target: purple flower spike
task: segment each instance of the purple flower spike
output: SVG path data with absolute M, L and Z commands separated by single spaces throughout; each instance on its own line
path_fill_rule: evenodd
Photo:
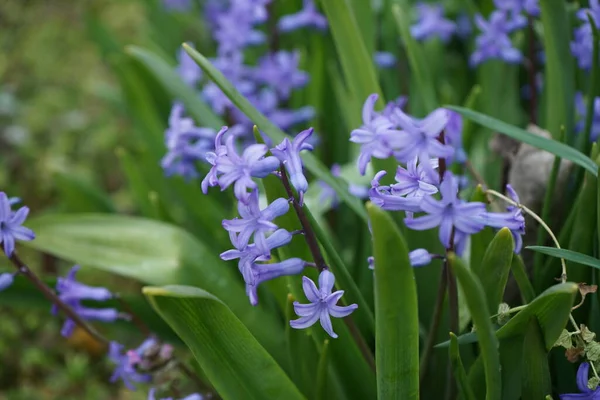
M 310 304 L 302 304 L 296 301 L 293 305 L 295 313 L 301 318 L 290 321 L 291 327 L 297 329 L 305 329 L 313 325 L 318 320 L 325 331 L 333 338 L 339 337 L 333 330 L 330 316 L 337 318 L 343 318 L 351 314 L 358 307 L 355 303 L 344 307 L 336 305 L 344 292 L 342 290 L 331 293 L 334 286 L 335 279 L 334 275 L 328 270 L 323 270 L 319 276 L 319 287 L 318 289 L 312 280 L 304 276 L 303 279 L 303 289 Z
M 302 204 L 303 195 L 308 189 L 308 183 L 303 173 L 303 165 L 300 156 L 300 152 L 304 150 L 312 150 L 313 146 L 306 142 L 313 133 L 313 129 L 310 128 L 301 132 L 290 142 L 288 138 L 285 138 L 282 143 L 271 149 L 272 154 L 282 163 L 283 163 L 290 177 L 291 183 L 300 195 L 300 204 Z
M 429 163 L 430 158 L 446 158 L 454 155 L 454 150 L 452 146 L 438 142 L 439 135 L 446 127 L 449 120 L 449 114 L 447 110 L 439 108 L 435 110 L 422 120 L 417 120 L 404 113 L 400 108 L 396 108 L 394 112 L 394 117 L 401 129 L 400 134 L 396 142 L 398 147 L 394 154 L 398 161 L 406 163 L 416 158 L 424 167 L 428 173 L 433 174 L 434 172 Z
M 130 358 L 127 354 L 123 354 L 123 350 L 124 346 L 115 342 L 110 342 L 109 349 L 109 358 L 116 366 L 109 382 L 113 383 L 120 379 L 121 379 L 127 388 L 134 391 L 136 389 L 133 382 L 144 383 L 149 383 L 152 379 L 151 375 L 147 374 L 142 374 L 136 371 L 130 360 Z
M 256 306 L 258 302 L 257 287 L 263 282 L 283 276 L 287 276 L 300 274 L 306 265 L 306 262 L 298 258 L 291 258 L 278 263 L 258 264 L 253 264 L 245 278 L 246 282 L 246 291 L 252 305 Z
M 15 213 L 11 209 L 11 203 L 7 196 L 4 192 L 0 192 L 0 241 L 3 245 L 4 251 L 9 258 L 15 250 L 15 240 L 30 241 L 36 237 L 33 231 L 28 228 L 22 226 L 28 215 L 29 211 L 29 207 L 21 207 Z
M 269 54 L 263 57 L 259 62 L 256 72 L 256 80 L 274 89 L 281 99 L 285 100 L 289 98 L 293 89 L 300 88 L 306 85 L 309 81 L 309 75 L 305 72 L 298 69 L 301 54 L 297 51 L 292 52 L 282 51 Z
M 357 129 L 354 129 L 351 133 L 350 141 L 361 145 L 360 154 L 358 160 L 358 168 L 361 175 L 365 174 L 366 168 L 372 157 L 383 159 L 390 157 L 393 153 L 392 145 L 394 141 L 393 135 L 399 132 L 392 129 L 394 124 L 387 117 L 380 115 L 374 111 L 374 106 L 378 98 L 378 94 L 373 94 L 368 97 L 363 106 L 362 112 L 363 126 Z
M 500 59 L 508 63 L 520 63 L 522 59 L 522 55 L 520 51 L 514 47 L 509 36 L 510 32 L 526 21 L 509 21 L 507 13 L 500 11 L 494 11 L 490 16 L 489 22 L 480 15 L 476 15 L 475 20 L 477 26 L 481 32 L 476 39 L 476 48 L 469 61 L 471 66 L 476 66 L 489 59 Z
M 582 362 L 579 367 L 577 374 L 577 384 L 578 388 L 581 393 L 561 394 L 560 397 L 561 400 L 596 400 L 600 398 L 600 386 L 593 390 L 588 387 L 589 373 L 590 366 L 588 362 Z
M 216 133 L 213 129 L 196 127 L 192 118 L 183 117 L 184 109 L 183 105 L 179 103 L 175 103 L 172 108 L 169 120 L 169 127 L 165 133 L 165 140 L 167 149 L 167 153 L 161 161 L 161 165 L 164 171 L 166 176 L 178 175 L 188 180 L 194 179 L 199 176 L 196 165 L 198 161 L 205 161 L 207 153 L 211 150 L 211 145 Z
M 421 212 L 421 205 L 422 197 L 404 197 L 398 193 L 395 193 L 390 186 L 384 186 L 380 185 L 381 178 L 386 175 L 386 171 L 381 171 L 376 174 L 371 183 L 372 187 L 369 191 L 369 197 L 372 203 L 385 210 L 394 211 Z
M 523 242 L 522 237 L 525 233 L 525 221 L 521 208 L 511 205 L 506 208 L 507 212 L 500 213 L 490 212 L 486 212 L 482 215 L 483 221 L 486 225 L 495 228 L 500 229 L 505 227 L 509 229 L 514 239 L 515 247 L 514 251 L 517 255 L 521 251 Z M 517 194 L 511 186 L 512 185 L 506 185 L 506 190 L 510 198 L 517 203 L 520 202 Z
M 113 322 L 119 318 L 126 318 L 126 316 L 120 313 L 115 308 L 105 308 L 101 309 L 85 307 L 79 301 L 86 300 L 105 301 L 113 298 L 112 292 L 104 288 L 89 286 L 76 281 L 76 274 L 79 270 L 81 266 L 75 265 L 69 272 L 66 278 L 59 277 L 56 285 L 56 289 L 61 300 L 69 306 L 84 320 L 93 320 L 107 322 Z M 62 327 L 61 334 L 65 337 L 70 337 L 75 327 L 75 323 L 71 320 L 67 319 Z M 53 304 L 52 313 L 56 315 L 59 310 L 57 306 Z
M 403 221 L 410 229 L 419 230 L 426 230 L 439 226 L 439 238 L 441 242 L 446 248 L 450 248 L 451 236 L 453 228 L 457 234 L 463 234 L 468 235 L 476 233 L 483 229 L 485 225 L 482 221 L 482 217 L 486 210 L 484 203 L 476 202 L 465 202 L 458 199 L 458 182 L 454 177 L 451 172 L 447 171 L 440 186 L 441 200 L 437 200 L 430 196 L 425 196 L 421 203 L 421 208 L 427 215 L 415 218 L 407 218 Z
M 290 14 L 282 17 L 278 23 L 278 29 L 283 32 L 289 32 L 306 27 L 313 28 L 317 30 L 326 30 L 328 25 L 327 20 L 323 15 L 318 12 L 313 0 L 304 0 L 302 10 L 294 14 Z
M 444 9 L 442 5 L 432 5 L 421 3 L 416 5 L 418 17 L 417 23 L 411 26 L 410 30 L 411 34 L 416 40 L 421 41 L 437 37 L 445 43 L 449 40 L 456 30 L 456 25 L 451 21 L 444 18 Z
M 224 220 L 222 224 L 227 231 L 237 233 L 236 240 L 233 244 L 236 248 L 241 249 L 245 248 L 248 244 L 250 237 L 254 234 L 254 242 L 258 251 L 264 254 L 269 254 L 269 250 L 266 243 L 265 233 L 275 231 L 277 227 L 272 220 L 286 213 L 289 209 L 289 204 L 287 200 L 283 198 L 279 198 L 275 200 L 264 210 L 260 210 L 259 205 L 258 190 L 254 189 L 250 195 L 248 204 L 238 202 L 238 209 L 241 219 Z

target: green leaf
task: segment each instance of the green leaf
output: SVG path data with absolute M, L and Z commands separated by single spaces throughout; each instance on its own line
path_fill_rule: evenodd
M 479 232 L 472 235 L 470 243 L 470 255 L 469 264 L 474 271 L 476 271 L 483 265 L 482 262 L 488 246 L 494 238 L 495 234 L 493 229 L 489 227 L 486 227 Z M 488 203 L 488 198 L 481 185 L 477 185 L 471 197 L 470 201 Z
M 450 359 L 454 374 L 454 376 L 458 384 L 459 393 L 463 399 L 468 400 L 475 400 L 475 396 L 470 386 L 468 381 L 466 372 L 463 365 L 460 355 L 459 347 L 456 335 L 450 331 L 450 346 L 449 351 L 450 355 Z
M 489 309 L 490 314 L 494 314 L 498 311 L 498 306 L 502 301 L 505 288 L 507 283 L 513 255 L 514 247 L 514 241 L 511 233 L 508 228 L 502 228 L 496 235 L 489 245 L 481 263 L 476 269 L 474 264 L 471 269 L 479 279 L 483 287 Z
M 195 62 L 199 65 L 208 76 L 238 108 L 275 142 L 279 142 L 288 136 L 272 123 L 266 117 L 253 107 L 251 103 L 237 91 L 233 85 L 202 55 L 188 45 L 183 44 L 184 48 Z M 366 222 L 367 221 L 366 212 L 361 201 L 349 193 L 347 187 L 334 177 L 331 174 L 327 167 L 316 157 L 312 154 L 306 152 L 303 156 L 304 166 L 318 178 L 322 180 L 335 190 L 341 200 L 345 202 L 360 217 Z
M 321 4 L 327 17 L 347 86 L 354 99 L 362 104 L 370 94 L 376 93 L 380 95 L 379 106 L 384 104 L 372 57 L 361 35 L 361 28 L 368 28 L 364 26 L 358 26 L 357 19 L 365 19 L 366 15 L 355 16 L 349 0 L 321 0 Z M 359 110 L 355 110 L 356 120 L 353 124 L 358 127 L 361 123 Z
M 87 182 L 72 174 L 64 172 L 56 174 L 54 181 L 58 190 L 61 202 L 66 212 L 91 212 L 114 213 L 116 210 L 110 198 L 101 190 L 97 187 Z
M 321 347 L 321 353 L 320 358 L 318 363 L 316 381 L 316 392 L 315 399 L 320 400 L 325 400 L 328 398 L 327 391 L 328 366 L 329 364 L 329 339 L 326 339 Z
M 566 2 L 557 2 L 553 0 L 540 0 L 541 18 L 544 30 L 543 38 L 546 55 L 545 71 L 546 99 L 545 127 L 556 138 L 560 137 L 561 126 L 565 126 L 570 133 L 574 124 L 574 61 L 570 48 L 571 28 L 569 22 L 569 15 Z M 565 139 L 569 141 L 569 136 Z
M 409 260 L 406 242 L 393 220 L 387 213 L 369 202 L 367 208 L 372 228 L 375 264 L 375 272 L 376 355 L 378 399 L 419 399 L 419 331 L 416 284 L 412 267 Z
M 279 360 L 283 359 L 284 349 L 284 336 L 283 327 L 277 318 L 259 307 L 251 307 L 245 293 L 245 289 L 235 271 L 219 259 L 212 248 L 207 247 L 185 231 L 175 226 L 148 219 L 116 215 L 90 214 L 71 215 L 48 215 L 29 220 L 28 226 L 36 232 L 36 240 L 26 243 L 26 245 L 72 262 L 100 269 L 139 280 L 152 285 L 181 284 L 199 285 L 219 295 L 249 328 L 262 344 Z
M 224 399 L 300 399 L 304 398 L 297 388 L 276 362 L 225 304 L 217 298 L 201 289 L 187 286 L 166 286 L 164 287 L 145 287 L 143 291 L 155 309 L 188 346 L 213 386 Z
M 548 139 L 531 133 L 522 129 L 499 120 L 466 108 L 454 106 L 447 106 L 446 108 L 453 110 L 481 125 L 495 131 L 532 146 L 549 152 L 563 159 L 569 160 L 591 172 L 594 176 L 598 176 L 598 166 L 593 160 L 577 150 L 567 145 L 552 139 Z
M 483 364 L 485 374 L 486 390 L 486 400 L 500 400 L 501 396 L 501 387 L 500 360 L 498 350 L 498 341 L 494 331 L 492 325 L 485 294 L 482 286 L 474 274 L 465 267 L 462 263 L 454 254 L 450 254 L 448 258 L 451 267 L 464 291 L 466 301 L 476 328 Z
M 139 165 L 131 154 L 122 148 L 118 148 L 116 154 L 120 162 L 121 168 L 127 179 L 127 187 L 132 198 L 142 215 L 148 217 L 154 217 L 154 208 L 151 203 L 149 197 L 151 190 L 146 181 L 144 174 Z
M 409 18 L 404 11 L 408 9 L 405 1 L 395 1 L 401 4 L 393 4 L 392 11 L 395 18 L 398 30 L 406 48 L 406 52 L 410 63 L 411 71 L 414 77 L 419 93 L 425 113 L 433 111 L 438 105 L 437 97 L 434 85 L 435 80 L 430 71 L 430 68 L 421 47 L 413 37 L 410 32 L 411 23 Z
M 527 274 L 523 260 L 520 255 L 514 255 L 512 259 L 511 268 L 512 273 L 519 288 L 523 302 L 527 304 L 534 300 L 535 296 L 535 291 L 531 283 Z
M 553 247 L 539 246 L 529 246 L 525 248 L 535 251 L 554 257 L 558 258 L 562 258 L 573 262 L 579 264 L 590 266 L 594 268 L 600 269 L 600 260 L 595 258 L 588 255 L 565 249 L 558 249 Z
M 173 99 L 182 101 L 185 107 L 186 112 L 194 118 L 198 124 L 217 129 L 224 125 L 224 123 L 221 118 L 214 114 L 210 107 L 199 98 L 195 90 L 184 83 L 180 76 L 176 73 L 175 68 L 160 57 L 153 53 L 145 49 L 135 46 L 127 46 L 127 52 L 129 55 L 143 64 L 155 77 L 171 95 Z
M 523 358 L 523 371 L 527 371 L 522 376 L 522 398 L 527 399 L 541 399 L 552 392 L 552 385 L 548 361 L 548 354 L 545 347 L 543 335 L 535 317 L 530 319 L 525 336 L 522 350 Z

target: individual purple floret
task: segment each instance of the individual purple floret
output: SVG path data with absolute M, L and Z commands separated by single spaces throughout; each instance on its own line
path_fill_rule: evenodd
M 1 273 L 0 276 L 0 291 L 2 291 L 6 289 L 12 285 L 14 281 L 15 273 Z
M 290 52 L 284 51 L 268 54 L 261 58 L 255 71 L 255 78 L 257 82 L 267 85 L 273 89 L 282 100 L 287 100 L 290 96 L 293 89 L 304 87 L 309 81 L 309 75 L 305 72 L 299 70 L 300 53 L 297 51 Z
M 469 60 L 471 66 L 476 66 L 490 59 L 499 59 L 509 63 L 520 63 L 522 59 L 522 55 L 520 51 L 514 47 L 508 34 L 513 31 L 517 26 L 515 23 L 508 20 L 507 13 L 500 11 L 494 11 L 490 16 L 489 21 L 486 20 L 479 14 L 475 16 L 475 21 L 480 33 L 476 39 L 476 48 Z
M 328 25 L 327 20 L 323 15 L 319 13 L 315 5 L 314 0 L 303 0 L 303 9 L 294 14 L 291 14 L 281 17 L 278 23 L 278 29 L 283 32 L 289 32 L 306 27 L 313 28 L 319 30 L 326 30 Z
M 380 68 L 385 69 L 395 67 L 397 60 L 395 55 L 389 52 L 378 51 L 374 53 L 373 57 L 375 65 Z
M 161 165 L 164 171 L 166 176 L 178 175 L 188 180 L 198 178 L 199 174 L 197 168 L 197 162 L 206 160 L 206 155 L 212 148 L 212 144 L 216 134 L 215 130 L 208 128 L 203 128 L 197 127 L 192 119 L 184 116 L 184 106 L 180 103 L 175 103 L 172 108 L 169 120 L 169 127 L 165 133 L 165 141 L 167 149 L 167 153 L 161 161 Z
M 456 112 L 448 110 L 449 116 L 445 131 L 445 143 L 448 144 L 454 148 L 454 155 L 446 160 L 450 163 L 455 161 L 459 164 L 464 164 L 467 160 L 467 156 L 463 147 L 462 138 L 463 125 L 462 116 Z
M 495 228 L 500 229 L 505 227 L 509 229 L 514 239 L 515 247 L 514 251 L 517 255 L 521 251 L 523 242 L 522 237 L 525 233 L 525 219 L 520 208 L 516 206 L 510 205 L 506 208 L 507 211 L 502 213 L 490 212 L 485 212 L 482 216 L 485 225 Z M 506 187 L 507 193 L 511 199 L 517 203 L 519 203 L 519 197 L 509 183 Z
M 250 300 L 251 305 L 256 306 L 258 302 L 257 288 L 263 282 L 283 276 L 297 275 L 301 273 L 305 267 L 307 263 L 299 258 L 292 258 L 276 263 L 267 263 L 263 264 L 253 263 L 244 276 L 246 284 L 246 292 Z
M 522 12 L 524 12 L 529 15 L 536 17 L 540 15 L 539 0 L 494 0 L 494 4 L 498 10 L 506 11 L 516 16 Z
M 574 39 L 571 43 L 571 51 L 577 60 L 580 68 L 586 71 L 591 69 L 593 62 L 593 31 L 588 18 L 588 14 L 589 14 L 597 27 L 600 26 L 600 0 L 590 0 L 589 2 L 590 8 L 586 8 L 580 9 L 577 13 L 577 18 L 583 22 L 584 24 L 574 30 Z
M 264 178 L 279 168 L 279 162 L 278 158 L 272 156 L 264 157 L 268 150 L 267 146 L 263 144 L 253 144 L 246 147 L 240 157 L 235 148 L 235 136 L 228 137 L 224 146 L 220 143 L 224 132 L 223 128 L 215 138 L 215 152 L 208 152 L 205 159 L 213 166 L 202 182 L 202 190 L 206 194 L 209 186 L 215 186 L 218 184 L 223 191 L 233 184 L 235 197 L 242 203 L 248 203 L 250 195 L 248 189 L 253 190 L 258 186 L 251 178 Z
M 420 212 L 422 197 L 405 197 L 392 190 L 391 186 L 384 185 L 380 185 L 381 178 L 386 175 L 386 171 L 380 171 L 375 176 L 371 182 L 371 188 L 369 191 L 369 197 L 372 203 L 385 210 L 394 211 L 405 211 L 409 213 Z
M 189 55 L 183 48 L 180 48 L 177 55 L 178 64 L 177 71 L 179 75 L 185 83 L 189 86 L 193 87 L 201 80 L 202 76 L 202 70 Z
M 291 327 L 297 329 L 305 329 L 313 325 L 318 320 L 325 331 L 333 338 L 339 337 L 333 330 L 330 317 L 343 318 L 351 314 L 358 307 L 355 303 L 344 307 L 336 305 L 345 291 L 340 290 L 332 293 L 334 285 L 335 279 L 334 275 L 328 270 L 323 270 L 319 276 L 319 288 L 317 288 L 313 281 L 305 276 L 303 278 L 303 290 L 310 304 L 302 304 L 296 301 L 293 304 L 295 313 L 301 318 L 290 321 Z
M 429 159 L 429 168 L 424 168 L 422 164 L 417 164 L 417 157 L 407 163 L 406 169 L 401 166 L 398 167 L 395 178 L 396 183 L 391 185 L 391 189 L 393 193 L 401 196 L 412 197 L 416 197 L 420 198 L 426 195 L 431 195 L 438 192 L 439 178 L 438 174 L 431 174 L 428 172 L 438 168 L 438 159 Z
M 203 396 L 197 393 L 193 394 L 192 394 L 178 400 L 203 400 Z M 156 396 L 156 389 L 152 388 L 149 392 L 147 400 L 159 400 L 154 396 Z M 167 397 L 169 398 L 161 398 L 160 400 L 176 400 L 172 397 Z
M 447 42 L 456 31 L 456 27 L 455 23 L 444 18 L 444 7 L 440 4 L 430 4 L 420 3 L 415 6 L 418 17 L 417 23 L 411 26 L 410 31 L 412 36 L 418 41 L 422 41 L 437 37 L 443 42 Z
M 15 240 L 29 241 L 33 240 L 35 236 L 34 232 L 28 228 L 22 226 L 28 216 L 29 208 L 25 206 L 20 208 L 14 213 L 11 209 L 11 202 L 4 192 L 0 192 L 0 242 L 2 243 L 5 254 L 10 257 L 15 250 Z
M 576 379 L 577 387 L 581 393 L 561 394 L 560 397 L 561 400 L 596 400 L 600 398 L 600 385 L 594 389 L 590 389 L 588 386 L 590 363 L 586 362 L 582 362 L 579 366 Z
M 222 55 L 239 52 L 247 46 L 265 43 L 266 35 L 259 30 L 255 29 L 255 24 L 262 22 L 264 14 L 263 12 L 257 12 L 256 6 L 247 0 L 232 0 L 229 7 L 216 15 L 215 24 L 213 35 L 218 44 L 218 53 Z
M 250 195 L 248 204 L 238 202 L 238 211 L 241 217 L 230 220 L 223 220 L 222 226 L 229 232 L 236 233 L 234 247 L 241 250 L 247 246 L 251 236 L 254 235 L 254 243 L 260 253 L 267 255 L 270 251 L 266 243 L 265 233 L 274 231 L 278 228 L 272 221 L 276 218 L 288 212 L 289 208 L 288 200 L 283 198 L 279 198 L 275 200 L 263 210 L 260 210 L 259 201 L 258 190 L 254 189 Z
M 312 127 L 301 132 L 291 141 L 286 137 L 282 143 L 271 149 L 272 154 L 283 164 L 290 177 L 290 182 L 299 194 L 299 203 L 303 205 L 303 195 L 308 189 L 308 183 L 303 173 L 303 164 L 299 153 L 304 150 L 312 150 L 313 146 L 307 142 L 313 132 Z
M 585 123 L 587 111 L 587 105 L 581 92 L 577 92 L 575 95 L 575 106 L 578 116 L 579 120 L 575 127 L 575 132 L 581 134 L 585 127 Z M 592 122 L 590 134 L 590 141 L 595 142 L 600 135 L 600 97 L 596 97 L 594 100 Z
M 434 173 L 429 163 L 430 158 L 446 158 L 454 155 L 454 148 L 449 145 L 440 143 L 438 139 L 441 133 L 446 127 L 449 120 L 449 111 L 441 108 L 435 110 L 422 120 L 418 120 L 404 113 L 399 107 L 394 110 L 394 120 L 399 126 L 401 130 L 398 136 L 395 140 L 395 150 L 393 154 L 398 161 L 406 163 L 416 158 L 418 159 L 428 173 Z
M 270 251 L 285 245 L 289 243 L 292 239 L 292 234 L 284 229 L 279 229 L 266 238 L 266 246 L 269 252 L 269 254 L 259 251 L 255 244 L 251 244 L 241 249 L 234 249 L 228 250 L 220 254 L 220 258 L 225 261 L 239 259 L 238 266 L 239 271 L 243 274 L 246 274 L 248 270 L 255 261 L 266 261 L 270 259 Z
M 358 168 L 361 175 L 365 174 L 367 166 L 372 157 L 383 159 L 390 157 L 393 153 L 393 147 L 395 136 L 399 133 L 393 129 L 394 125 L 389 118 L 385 117 L 374 111 L 374 106 L 378 98 L 378 94 L 373 94 L 368 97 L 363 106 L 362 115 L 363 124 L 359 129 L 354 129 L 351 133 L 350 141 L 361 145 L 360 154 L 358 160 Z
M 443 180 L 440 186 L 441 200 L 437 200 L 432 196 L 425 196 L 421 203 L 421 208 L 427 215 L 415 218 L 405 218 L 404 222 L 410 229 L 419 230 L 424 230 L 439 227 L 439 239 L 445 248 L 450 248 L 451 242 L 452 231 L 459 232 L 463 234 L 468 235 L 476 233 L 483 229 L 485 225 L 482 221 L 482 217 L 486 210 L 485 204 L 478 202 L 466 202 L 458 199 L 458 182 L 454 177 L 451 172 L 447 171 L 444 175 Z
M 426 249 L 421 248 L 413 250 L 408 253 L 410 265 L 413 267 L 417 267 L 424 266 L 429 264 L 433 258 L 432 254 L 430 254 Z M 375 260 L 373 256 L 367 258 L 369 269 L 374 270 L 375 264 Z
M 109 343 L 109 358 L 116 366 L 110 379 L 110 382 L 113 383 L 120 379 L 129 390 L 135 390 L 134 382 L 139 383 L 146 383 L 151 382 L 152 378 L 150 374 L 143 374 L 136 371 L 134 364 L 131 363 L 130 357 L 127 353 L 123 354 L 124 346 L 114 341 Z
M 105 301 L 113 298 L 113 294 L 106 288 L 89 286 L 76 281 L 76 274 L 79 270 L 81 266 L 75 265 L 69 272 L 66 278 L 59 277 L 57 281 L 56 288 L 60 299 L 71 308 L 80 317 L 85 320 L 93 320 L 107 322 L 113 322 L 120 318 L 126 317 L 114 308 L 90 308 L 82 305 L 80 300 L 86 300 Z M 60 333 L 65 337 L 70 337 L 76 325 L 71 319 L 67 319 L 63 325 Z M 52 308 L 52 313 L 56 315 L 60 309 L 54 304 Z

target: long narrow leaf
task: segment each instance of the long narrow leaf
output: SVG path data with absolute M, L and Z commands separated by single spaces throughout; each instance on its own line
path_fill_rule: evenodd
M 575 263 L 586 265 L 595 268 L 600 269 L 600 260 L 595 258 L 588 255 L 565 249 L 558 249 L 553 247 L 539 246 L 529 246 L 525 248 L 535 251 L 548 255 L 553 257 L 560 258 L 571 261 Z

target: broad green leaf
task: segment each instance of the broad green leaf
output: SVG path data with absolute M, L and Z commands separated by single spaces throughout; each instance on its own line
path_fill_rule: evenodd
M 91 212 L 114 213 L 116 210 L 110 198 L 99 188 L 91 184 L 72 174 L 64 172 L 56 174 L 54 181 L 59 193 L 61 204 L 66 212 Z
M 542 399 L 547 395 L 552 393 L 552 384 L 548 362 L 548 354 L 545 347 L 543 335 L 535 317 L 531 317 L 525 336 L 522 350 L 523 352 L 523 369 L 526 373 L 522 374 L 522 398 L 527 399 Z
M 486 400 L 501 400 L 501 389 L 500 360 L 498 350 L 498 342 L 492 325 L 485 294 L 482 286 L 475 275 L 465 267 L 459 259 L 453 254 L 449 254 L 448 259 L 451 267 L 464 291 L 466 301 L 472 316 L 473 322 L 477 330 L 482 359 L 486 385 Z
M 561 126 L 565 126 L 570 133 L 574 124 L 574 61 L 570 48 L 571 28 L 569 22 L 569 15 L 566 2 L 557 2 L 553 0 L 540 0 L 541 18 L 544 30 L 543 38 L 546 55 L 545 71 L 546 99 L 545 128 L 556 138 L 560 137 Z M 567 142 L 571 139 L 567 137 Z
M 405 241 L 392 218 L 384 211 L 369 202 L 367 206 L 372 229 L 375 264 L 374 274 L 375 280 L 376 349 L 378 399 L 419 399 L 419 337 L 417 293 L 413 270 L 408 257 L 408 249 Z
M 591 172 L 594 176 L 598 176 L 598 166 L 593 160 L 577 150 L 567 145 L 552 139 L 548 139 L 531 133 L 515 126 L 469 109 L 455 106 L 446 106 L 450 109 L 459 113 L 465 117 L 474 121 L 483 126 L 495 131 L 532 146 L 549 152 L 564 159 L 569 160 Z
M 227 306 L 216 297 L 198 288 L 176 285 L 161 287 L 145 287 L 143 291 L 155 309 L 188 346 L 209 380 L 223 399 L 304 399 L 302 395 L 283 370 Z
M 265 133 L 275 142 L 279 142 L 288 136 L 272 123 L 266 117 L 253 107 L 251 103 L 237 91 L 233 85 L 202 55 L 188 45 L 183 44 L 184 48 L 192 58 L 215 83 L 232 102 Z M 330 172 L 317 157 L 312 154 L 308 153 L 303 155 L 304 166 L 318 178 L 322 180 L 335 190 L 341 200 L 347 203 L 356 213 L 360 217 L 366 222 L 366 212 L 361 201 L 349 193 L 346 186 L 332 176 Z
M 525 248 L 535 251 L 554 257 L 558 258 L 562 258 L 573 262 L 579 264 L 590 266 L 594 268 L 600 269 L 600 260 L 595 258 L 588 255 L 565 249 L 558 249 L 553 247 L 539 246 L 529 246 Z
M 380 95 L 379 104 L 383 105 L 383 101 L 372 57 L 361 34 L 362 26 L 358 26 L 357 19 L 363 20 L 366 15 L 355 16 L 350 0 L 321 0 L 321 4 L 327 17 L 343 72 L 346 84 L 352 96 L 361 104 L 366 100 L 369 95 L 375 93 Z M 355 110 L 356 120 L 352 125 L 359 126 L 361 122 L 359 109 Z
M 501 303 L 508 278 L 514 251 L 514 241 L 511 233 L 508 228 L 502 228 L 489 244 L 480 266 L 473 265 L 471 269 L 479 279 L 483 287 L 489 309 L 490 314 L 495 314 L 498 309 L 498 305 Z
M 450 356 L 450 360 L 452 365 L 454 376 L 456 380 L 458 385 L 459 393 L 463 399 L 468 400 L 475 400 L 475 397 L 471 388 L 468 381 L 466 372 L 463 365 L 460 355 L 459 347 L 456 335 L 450 331 L 450 346 L 449 350 Z
M 185 106 L 186 112 L 194 118 L 198 124 L 217 129 L 224 125 L 220 117 L 214 114 L 210 107 L 201 100 L 195 90 L 185 84 L 181 78 L 176 72 L 174 67 L 152 52 L 136 46 L 131 46 L 127 47 L 127 54 L 139 61 L 147 68 L 172 96 L 174 100 L 180 100 Z
M 413 37 L 410 32 L 410 20 L 406 13 L 407 7 L 406 1 L 402 0 L 397 0 L 392 7 L 392 11 L 395 18 L 399 33 L 404 43 L 411 68 L 411 72 L 414 76 L 415 82 L 418 89 L 424 111 L 428 113 L 434 110 L 438 105 L 437 97 L 434 85 L 435 81 L 434 77 L 431 73 L 428 63 L 419 44 Z
M 152 285 L 181 284 L 197 285 L 219 294 L 226 303 L 247 326 L 264 346 L 280 361 L 284 356 L 284 334 L 282 325 L 274 315 L 270 315 L 263 308 L 251 306 L 245 294 L 245 290 L 234 268 L 230 268 L 218 258 L 213 249 L 207 247 L 185 231 L 175 226 L 148 219 L 116 215 L 88 214 L 71 215 L 48 215 L 29 220 L 28 226 L 36 232 L 36 240 L 25 243 L 29 246 L 72 262 L 100 269 L 139 280 Z
M 523 260 L 520 255 L 514 255 L 512 259 L 511 268 L 512 273 L 519 288 L 523 302 L 527 304 L 534 300 L 535 296 L 535 291 L 530 281 L 527 273 L 525 267 Z

